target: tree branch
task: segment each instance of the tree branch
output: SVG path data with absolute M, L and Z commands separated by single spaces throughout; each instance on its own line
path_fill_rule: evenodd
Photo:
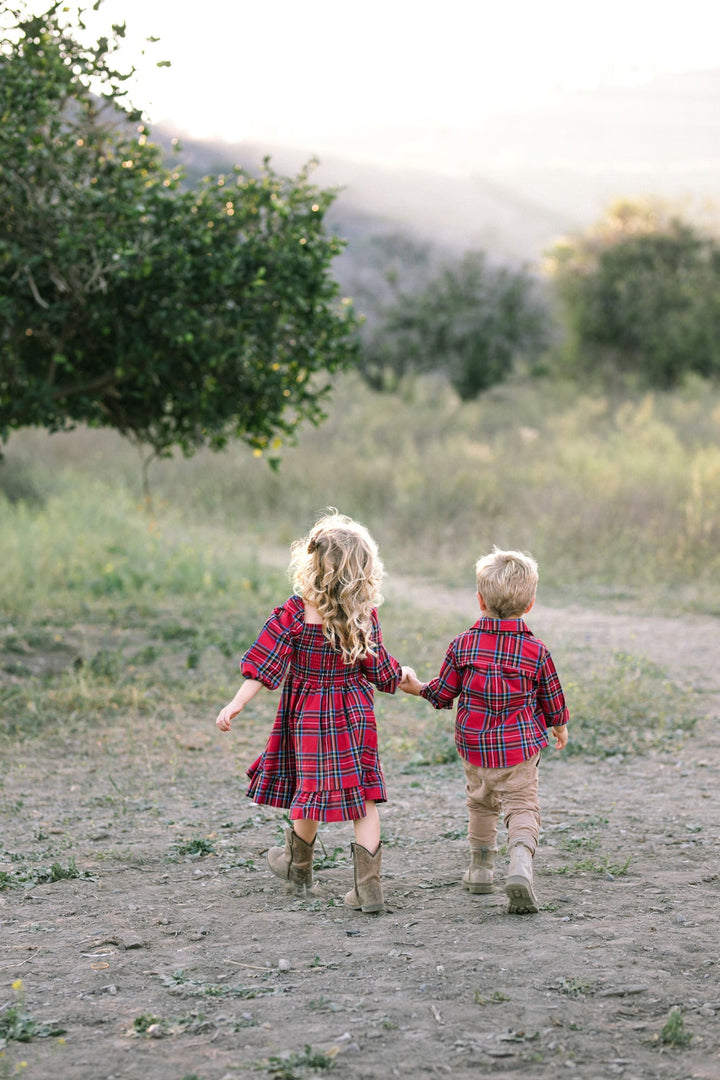
M 50 304 L 41 297 L 38 290 L 31 271 L 29 267 L 24 268 L 27 275 L 29 285 L 34 298 L 38 304 L 45 309 L 49 309 Z
M 109 372 L 85 383 L 82 382 L 67 386 L 59 387 L 54 390 L 52 394 L 53 400 L 85 394 L 89 394 L 96 393 L 100 391 L 105 392 L 115 387 L 121 381 L 114 372 L 110 373 Z

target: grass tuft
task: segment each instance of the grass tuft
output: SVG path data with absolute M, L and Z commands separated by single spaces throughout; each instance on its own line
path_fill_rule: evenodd
M 660 1034 L 660 1042 L 664 1045 L 680 1048 L 688 1046 L 692 1038 L 692 1034 L 686 1031 L 685 1026 L 684 1019 L 679 1009 L 672 1009 L 664 1026 Z

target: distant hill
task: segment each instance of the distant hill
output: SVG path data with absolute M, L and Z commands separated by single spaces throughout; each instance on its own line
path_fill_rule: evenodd
M 356 160 L 351 143 L 344 147 L 347 157 L 319 154 L 318 183 L 343 187 L 333 212 L 333 225 L 349 238 L 402 229 L 450 250 L 485 249 L 492 258 L 533 263 L 553 241 L 566 232 L 589 225 L 616 197 L 652 195 L 687 204 L 685 212 L 713 216 L 720 187 L 720 70 L 661 76 L 639 86 L 609 88 L 573 94 L 558 92 L 531 112 L 488 116 L 468 132 L 441 131 L 432 143 L 436 166 L 427 164 L 428 131 L 397 129 L 380 133 L 375 152 L 391 162 L 404 158 L 418 162 L 413 168 L 403 164 L 375 165 Z M 295 171 L 314 153 L 286 147 L 200 140 L 156 126 L 153 133 L 162 143 L 179 134 L 185 163 L 191 175 L 219 171 L 236 163 L 255 169 L 267 154 L 278 172 Z

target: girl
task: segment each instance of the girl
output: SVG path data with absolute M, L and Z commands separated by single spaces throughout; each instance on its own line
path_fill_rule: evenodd
M 385 782 L 379 760 L 372 688 L 394 694 L 402 675 L 401 665 L 384 648 L 376 609 L 383 600 L 379 590 L 384 569 L 376 545 L 365 527 L 334 511 L 320 518 L 307 537 L 292 543 L 289 573 L 296 593 L 272 613 L 255 642 L 239 662 L 245 680 L 231 702 L 220 711 L 216 723 L 221 732 L 231 730 L 231 721 L 263 686 L 273 690 L 285 678 L 277 716 L 264 752 L 247 771 L 251 781 L 246 794 L 256 802 L 289 809 L 292 827 L 286 830 L 285 847 L 270 848 L 267 858 L 272 871 L 301 893 L 312 886 L 314 844 L 320 821 L 353 820 L 356 841 L 351 845 L 355 886 L 345 897 L 345 903 L 354 909 L 372 913 L 383 909 L 380 827 L 377 803 L 386 801 Z

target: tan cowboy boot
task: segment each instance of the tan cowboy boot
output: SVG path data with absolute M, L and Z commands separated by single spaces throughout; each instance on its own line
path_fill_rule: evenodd
M 471 850 L 471 865 L 463 875 L 462 880 L 462 886 L 473 894 L 487 894 L 493 892 L 493 872 L 495 851 L 487 847 L 482 847 L 477 850 Z
M 285 835 L 285 848 L 277 847 L 270 848 L 267 853 L 267 860 L 271 870 L 278 876 L 286 880 L 293 892 L 303 893 L 312 887 L 313 879 L 313 859 L 314 841 L 310 844 L 300 838 L 292 828 L 287 828 Z
M 537 902 L 533 891 L 532 878 L 533 874 L 532 867 L 533 853 L 528 847 L 518 842 L 510 850 L 510 861 L 505 890 L 509 900 L 509 914 L 525 914 L 538 912 Z
M 380 843 L 375 854 L 371 854 L 364 846 L 352 842 L 351 849 L 353 858 L 354 878 L 354 888 L 344 897 L 344 903 L 350 907 L 368 913 L 384 911 L 383 893 L 380 878 L 382 843 Z

